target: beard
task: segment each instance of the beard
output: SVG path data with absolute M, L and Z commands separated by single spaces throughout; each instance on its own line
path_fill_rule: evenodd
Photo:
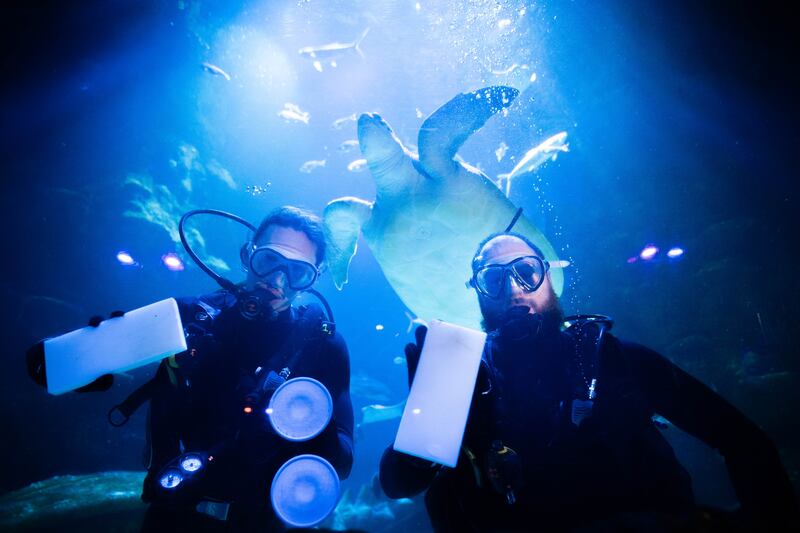
M 490 308 L 485 303 L 484 299 L 479 298 L 479 303 L 483 318 L 481 322 L 482 329 L 488 333 L 495 331 L 524 313 L 520 313 L 519 309 L 526 309 L 530 311 L 530 307 L 513 307 L 504 311 L 499 311 Z M 540 317 L 541 321 L 540 333 L 550 334 L 559 331 L 564 317 L 559 301 L 551 287 L 546 307 L 534 313 Z

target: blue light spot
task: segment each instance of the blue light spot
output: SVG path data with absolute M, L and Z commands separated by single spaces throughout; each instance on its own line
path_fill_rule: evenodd
M 649 260 L 653 258 L 657 254 L 659 250 L 656 246 L 652 245 L 648 245 L 640 252 L 639 257 L 643 260 Z
M 684 250 L 682 248 L 678 247 L 672 247 L 667 253 L 668 257 L 672 258 L 676 258 L 681 256 L 684 254 Z
M 116 256 L 116 257 L 120 264 L 127 266 L 131 266 L 136 263 L 132 256 L 126 251 L 119 251 Z
M 172 253 L 168 253 L 162 256 L 162 262 L 169 270 L 174 271 L 180 271 L 184 270 L 184 265 L 182 261 L 176 254 Z

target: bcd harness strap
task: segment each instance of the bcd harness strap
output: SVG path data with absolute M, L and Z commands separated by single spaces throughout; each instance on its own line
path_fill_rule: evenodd
M 137 388 L 121 402 L 110 409 L 107 414 L 108 423 L 115 427 L 120 427 L 126 424 L 134 413 L 147 401 L 151 398 L 160 378 L 158 371 L 155 376 Z M 205 328 L 199 327 L 196 322 L 212 322 L 222 311 L 199 299 L 192 303 L 197 306 L 191 323 L 184 330 L 191 329 L 206 332 Z M 175 356 L 170 356 L 167 360 L 167 369 L 170 381 L 175 385 L 175 375 L 171 368 L 178 368 Z M 188 336 L 197 333 L 186 332 Z M 191 352 L 195 348 L 189 348 Z
M 577 426 L 586 418 L 591 416 L 595 399 L 600 356 L 604 334 L 613 327 L 613 319 L 604 315 L 573 315 L 564 320 L 565 330 L 575 341 L 575 360 L 586 388 L 586 394 L 572 399 L 570 421 Z M 493 440 L 486 459 L 487 465 L 487 477 L 494 489 L 504 495 L 508 504 L 512 505 L 516 501 L 515 490 L 521 483 L 515 472 L 519 467 L 516 452 L 506 446 L 499 440 Z M 494 439 L 498 434 L 503 424 L 504 412 L 501 387 L 494 383 L 493 348 L 495 337 L 490 335 L 487 342 L 481 364 L 487 372 L 488 382 L 485 390 L 478 391 L 484 396 L 490 396 L 492 415 L 490 425 L 490 437 Z M 466 446 L 462 446 L 462 450 L 471 464 L 477 487 L 484 486 L 478 457 Z

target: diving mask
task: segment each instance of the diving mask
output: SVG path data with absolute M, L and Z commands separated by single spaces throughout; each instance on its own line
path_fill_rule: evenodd
M 253 247 L 246 256 L 242 258 L 244 265 L 248 265 L 251 272 L 258 277 L 263 278 L 277 271 L 281 271 L 286 275 L 288 286 L 292 289 L 298 291 L 310 288 L 316 280 L 319 274 L 319 269 L 313 264 L 303 260 L 289 258 L 269 246 Z
M 534 292 L 542 285 L 545 275 L 550 267 L 549 262 L 536 256 L 521 256 L 505 264 L 494 264 L 483 266 L 475 271 L 468 284 L 476 289 L 481 295 L 493 299 L 499 298 L 503 292 L 507 278 L 510 274 L 518 285 L 527 292 Z

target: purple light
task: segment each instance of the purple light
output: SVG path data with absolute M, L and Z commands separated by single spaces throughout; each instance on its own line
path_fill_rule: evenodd
M 639 257 L 643 260 L 649 260 L 653 258 L 659 251 L 657 247 L 653 245 L 648 245 L 640 252 Z
M 184 270 L 184 265 L 180 258 L 176 254 L 172 253 L 168 253 L 162 256 L 162 262 L 169 270 L 174 271 L 180 271 Z
M 629 264 L 632 264 L 636 262 L 638 258 L 635 256 L 629 258 L 625 261 Z
M 136 263 L 132 256 L 128 252 L 124 251 L 119 251 L 116 256 L 119 263 L 125 266 L 131 266 Z
M 672 247 L 667 253 L 668 257 L 672 258 L 676 258 L 681 256 L 684 254 L 684 250 L 682 248 L 678 247 Z

